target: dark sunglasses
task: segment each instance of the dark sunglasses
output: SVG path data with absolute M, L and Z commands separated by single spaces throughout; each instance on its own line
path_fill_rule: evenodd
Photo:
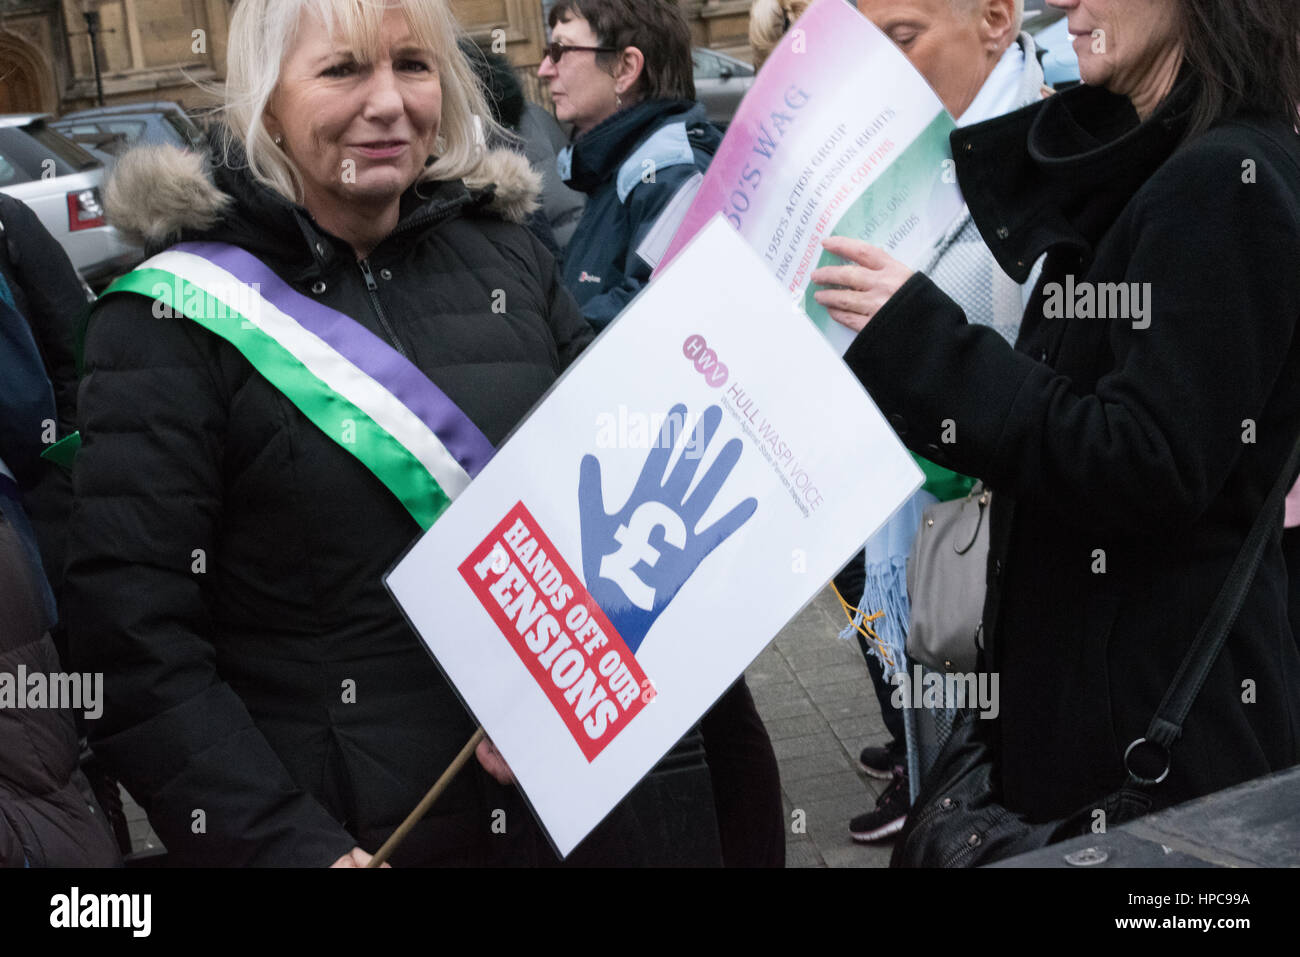
M 618 52 L 617 48 L 608 47 L 580 46 L 566 45 L 553 41 L 543 48 L 545 56 L 550 59 L 553 64 L 558 65 L 566 52 L 576 51 L 601 53 L 608 52 Z

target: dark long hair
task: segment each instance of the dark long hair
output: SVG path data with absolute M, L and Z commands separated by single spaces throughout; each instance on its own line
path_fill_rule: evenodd
M 1189 138 L 1244 109 L 1262 110 L 1275 116 L 1288 118 L 1294 127 L 1300 115 L 1300 0 L 1179 0 L 1184 58 L 1200 80 L 1188 133 Z
M 588 21 L 600 44 L 621 49 L 636 46 L 644 55 L 642 74 L 632 92 L 640 99 L 695 99 L 690 27 L 675 0 L 558 0 L 548 16 L 551 27 L 576 15 Z M 597 54 L 597 65 L 608 71 L 617 62 L 618 54 Z

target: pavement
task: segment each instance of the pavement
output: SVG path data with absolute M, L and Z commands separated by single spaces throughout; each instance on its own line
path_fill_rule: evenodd
M 888 782 L 869 778 L 858 768 L 857 757 L 864 746 L 885 744 L 888 739 L 864 661 L 855 641 L 836 638 L 847 621 L 833 592 L 827 587 L 787 626 L 745 672 L 748 684 L 771 738 L 780 769 L 785 816 L 788 867 L 886 867 L 893 844 L 857 845 L 848 836 L 848 821 L 873 807 L 875 798 Z M 162 846 L 142 810 L 123 790 L 124 806 L 135 852 L 154 851 Z
M 875 798 L 889 782 L 869 778 L 858 768 L 858 755 L 867 745 L 884 745 L 889 740 L 857 641 L 836 638 L 848 622 L 833 592 L 827 587 L 786 627 L 746 671 L 746 679 L 771 738 L 780 769 L 787 833 L 787 867 L 887 867 L 893 839 L 880 844 L 856 845 L 847 833 L 849 820 L 874 807 Z
M 144 811 L 134 800 L 122 785 L 118 785 L 123 803 L 123 810 L 131 840 L 132 853 L 144 856 L 160 852 L 163 848 L 163 844 L 151 827 Z

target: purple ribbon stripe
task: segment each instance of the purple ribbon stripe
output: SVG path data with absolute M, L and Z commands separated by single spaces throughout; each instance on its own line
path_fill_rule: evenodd
M 193 242 L 179 244 L 171 248 L 200 257 L 227 271 L 246 284 L 257 284 L 262 297 L 328 344 L 392 394 L 429 427 L 472 479 L 496 453 L 491 443 L 453 401 L 410 361 L 353 318 L 298 293 L 261 261 L 239 247 L 222 243 Z

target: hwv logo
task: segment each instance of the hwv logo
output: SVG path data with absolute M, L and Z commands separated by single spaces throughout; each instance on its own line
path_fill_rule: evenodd
M 683 352 L 686 357 L 693 360 L 696 368 L 705 378 L 707 384 L 714 388 L 720 388 L 726 383 L 729 373 L 728 367 L 719 361 L 717 353 L 709 347 L 703 337 L 697 334 L 688 337 L 683 346 Z

